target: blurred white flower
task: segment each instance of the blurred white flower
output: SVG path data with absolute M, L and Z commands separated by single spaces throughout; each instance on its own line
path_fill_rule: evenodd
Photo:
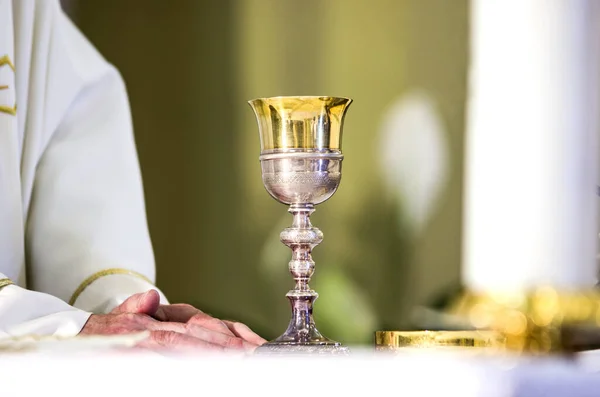
M 448 180 L 449 151 L 444 130 L 433 99 L 422 91 L 415 90 L 404 95 L 392 104 L 384 114 L 380 132 L 379 156 L 385 186 L 394 196 L 402 207 L 401 214 L 402 218 L 415 233 L 421 232 L 427 224 L 433 213 L 441 192 Z

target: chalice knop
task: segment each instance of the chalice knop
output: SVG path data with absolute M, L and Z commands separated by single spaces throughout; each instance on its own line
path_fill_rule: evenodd
M 352 100 L 347 98 L 320 96 L 299 96 L 295 97 L 284 97 L 262 98 L 249 101 L 258 121 L 261 149 L 260 158 L 263 184 L 269 194 L 279 202 L 289 206 L 288 211 L 293 215 L 292 225 L 281 232 L 280 241 L 292 250 L 292 258 L 289 264 L 289 270 L 295 281 L 295 287 L 286 294 L 292 309 L 292 317 L 284 334 L 260 347 L 256 352 L 345 353 L 349 351 L 339 343 L 326 338 L 317 330 L 313 317 L 313 304 L 319 295 L 308 286 L 316 266 L 311 255 L 313 248 L 324 240 L 322 232 L 311 224 L 310 217 L 316 206 L 330 198 L 340 185 L 343 156 L 341 150 L 342 129 L 345 115 Z

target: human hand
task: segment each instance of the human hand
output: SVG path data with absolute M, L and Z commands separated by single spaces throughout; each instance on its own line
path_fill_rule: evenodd
M 241 338 L 245 341 L 254 345 L 259 346 L 267 342 L 266 340 L 254 332 L 246 325 L 242 323 L 228 320 L 222 320 L 215 318 L 188 304 L 171 304 L 169 305 L 160 305 L 157 310 L 154 310 L 152 316 L 156 319 L 162 321 L 191 324 L 195 324 L 214 331 Z
M 103 315 L 92 315 L 79 334 L 86 335 L 103 335 L 124 334 L 145 331 L 150 331 L 150 337 L 139 344 L 139 346 L 156 350 L 164 349 L 192 351 L 199 350 L 228 350 L 233 349 L 253 350 L 258 344 L 249 342 L 231 333 L 220 332 L 213 327 L 206 327 L 194 322 L 183 323 L 168 321 L 160 321 L 151 317 L 158 310 L 160 297 L 154 289 L 145 293 L 135 294 L 129 298 L 109 314 Z

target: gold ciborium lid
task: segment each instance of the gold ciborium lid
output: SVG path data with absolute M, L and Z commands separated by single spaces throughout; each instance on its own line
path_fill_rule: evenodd
M 402 348 L 428 348 L 451 347 L 470 347 L 503 348 L 506 339 L 499 333 L 492 331 L 477 331 L 473 330 L 457 331 L 434 331 L 424 330 L 422 331 L 377 331 L 375 334 L 375 344 L 377 349 L 388 349 L 392 350 Z
M 352 102 L 350 98 L 323 96 L 281 96 L 277 97 L 255 99 L 248 102 L 252 108 L 258 121 L 261 147 L 261 153 L 291 150 L 326 150 L 341 151 L 341 141 L 344 117 L 349 106 Z

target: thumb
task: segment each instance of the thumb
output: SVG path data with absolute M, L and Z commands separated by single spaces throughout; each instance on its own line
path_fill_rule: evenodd
M 122 313 L 132 313 L 145 314 L 151 316 L 155 314 L 159 307 L 160 301 L 160 296 L 156 290 L 148 290 L 147 292 L 135 294 L 126 299 L 123 303 L 116 307 L 111 313 L 115 314 Z

